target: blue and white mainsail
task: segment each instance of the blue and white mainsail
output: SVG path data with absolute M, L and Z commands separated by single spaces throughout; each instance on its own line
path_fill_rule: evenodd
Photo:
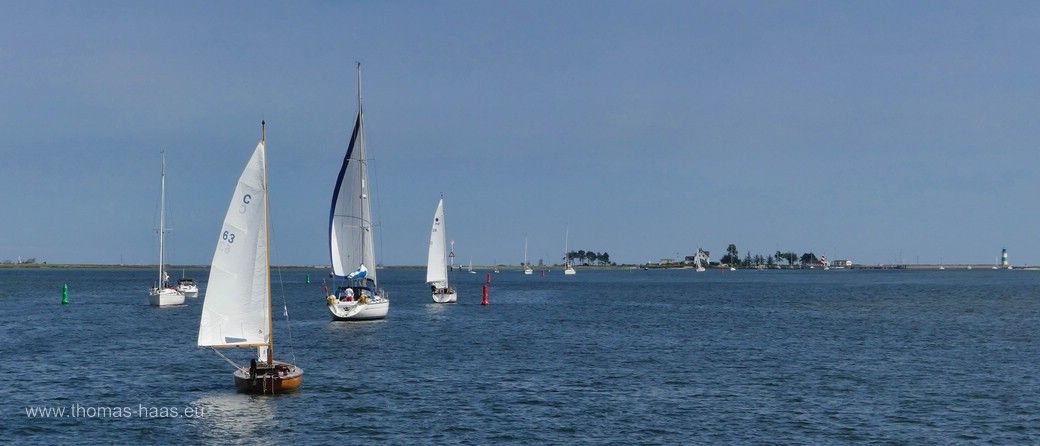
M 367 265 L 376 266 L 370 201 L 369 182 L 367 170 L 367 160 L 363 126 L 363 113 L 361 107 L 359 78 L 359 93 L 358 112 L 349 144 L 336 183 L 331 204 L 329 236 L 331 260 L 334 274 L 339 277 L 348 277 L 350 273 Z M 376 281 L 376 269 L 367 270 L 362 277 L 351 277 L 357 280 L 366 277 L 372 281 Z

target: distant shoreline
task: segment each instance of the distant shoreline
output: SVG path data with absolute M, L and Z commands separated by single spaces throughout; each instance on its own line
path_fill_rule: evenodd
M 1002 270 L 1008 268 L 987 264 L 878 264 L 876 265 L 855 265 L 848 267 L 831 267 L 830 270 L 995 270 Z M 135 269 L 146 270 L 157 269 L 159 265 L 101 264 L 53 264 L 49 263 L 21 264 L 0 264 L 0 270 L 31 269 Z M 670 270 L 695 269 L 690 265 L 626 264 L 605 266 L 575 266 L 575 270 L 631 270 L 636 269 L 659 270 L 666 269 Z M 814 268 L 782 265 L 781 267 L 762 267 L 736 268 L 740 270 L 824 270 L 819 265 Z M 520 266 L 490 265 L 486 266 L 475 266 L 475 270 L 485 271 L 494 268 L 505 271 L 522 271 Z M 310 269 L 327 271 L 330 266 L 286 265 L 272 265 L 272 268 Z M 426 265 L 390 265 L 378 267 L 382 269 L 408 270 L 417 269 L 425 269 Z M 209 269 L 209 265 L 167 265 L 167 270 L 174 271 L 181 269 Z M 1011 270 L 1040 270 L 1040 265 L 1011 265 Z M 728 266 L 711 265 L 707 270 L 729 270 Z M 546 265 L 547 270 L 561 270 L 564 265 Z

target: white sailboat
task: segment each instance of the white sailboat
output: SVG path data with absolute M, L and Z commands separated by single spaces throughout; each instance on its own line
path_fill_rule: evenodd
M 565 262 L 564 273 L 566 275 L 575 275 L 576 271 L 571 264 L 568 254 L 569 254 L 569 227 L 565 232 L 565 243 L 564 258 Z
M 472 263 L 472 257 L 470 257 L 469 262 L 467 269 L 468 273 L 472 274 L 476 274 L 476 271 L 473 270 Z
M 524 250 L 524 257 L 523 268 L 524 266 L 523 273 L 525 275 L 533 275 L 533 270 L 528 262 L 528 241 L 525 235 Z
M 359 63 L 357 67 L 358 97 L 358 112 L 352 135 L 337 180 L 331 202 L 329 240 L 334 277 L 347 279 L 347 286 L 338 287 L 337 293 L 326 297 L 327 306 L 334 320 L 368 320 L 385 318 L 389 307 L 389 299 L 385 292 L 378 287 L 370 200 L 371 196 L 367 166 L 368 161 L 364 136 L 361 91 L 361 72 Z
M 431 285 L 432 300 L 437 303 L 457 303 L 457 292 L 449 286 L 446 247 L 446 224 L 444 216 L 443 199 L 440 199 L 436 208 L 430 236 L 430 241 L 428 253 L 427 273 L 426 282 Z
M 240 177 L 219 234 L 211 266 L 199 328 L 197 345 L 201 347 L 224 348 L 257 348 L 257 354 L 248 367 L 237 367 L 234 376 L 236 387 L 243 392 L 272 394 L 295 390 L 302 384 L 303 370 L 291 364 L 274 360 L 269 251 L 269 213 L 266 151 L 266 138 L 262 137 Z
M 695 257 L 696 268 L 695 272 L 702 272 L 706 271 L 705 264 L 708 263 L 709 257 L 709 253 L 701 248 L 699 247 L 697 253 Z
M 149 290 L 149 301 L 152 306 L 165 306 L 182 305 L 185 299 L 185 295 L 172 286 L 169 281 L 169 276 L 165 269 L 164 249 L 165 221 L 165 155 L 163 151 L 162 155 L 160 199 L 159 246 L 159 275 L 157 284 Z

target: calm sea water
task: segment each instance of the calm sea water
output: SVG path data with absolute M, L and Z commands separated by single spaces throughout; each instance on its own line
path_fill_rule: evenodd
M 0 389 L 0 437 L 3 441 L 54 443 L 248 443 L 267 442 L 436 444 L 536 443 L 863 443 L 942 444 L 965 442 L 1022 444 L 1040 441 L 1040 271 L 708 271 L 581 271 L 571 278 L 554 271 L 544 278 L 511 271 L 493 276 L 490 307 L 478 306 L 484 274 L 455 274 L 460 304 L 432 305 L 422 270 L 380 270 L 382 285 L 391 292 L 392 304 L 387 320 L 364 323 L 331 322 L 324 307 L 319 269 L 275 270 L 276 356 L 299 364 L 306 372 L 302 392 L 277 398 L 235 394 L 230 365 L 213 352 L 195 347 L 202 297 L 179 308 L 149 307 L 146 291 L 155 274 L 151 270 L 107 270 L 0 270 L 0 353 L 6 378 Z M 29 418 L 27 409 L 72 407 L 93 408 L 95 417 Z M 59 305 L 62 282 L 70 284 L 71 305 Z M 232 351 L 228 356 L 245 364 L 248 351 Z M 126 410 L 120 416 L 100 416 L 103 408 Z M 281 317 L 283 300 L 288 304 L 290 324 Z M 204 286 L 206 271 L 189 271 Z

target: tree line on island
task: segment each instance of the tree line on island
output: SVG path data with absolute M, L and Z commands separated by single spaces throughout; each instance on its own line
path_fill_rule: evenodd
M 766 256 L 759 254 L 752 255 L 748 250 L 742 260 L 735 244 L 729 244 L 726 250 L 726 254 L 720 258 L 719 264 L 748 268 L 764 266 L 771 267 L 786 262 L 788 267 L 793 267 L 796 262 L 802 265 L 818 265 L 822 263 L 813 252 L 807 252 L 799 255 L 795 252 L 790 251 L 784 252 L 778 250 L 773 254 Z
M 593 251 L 578 250 L 566 253 L 566 260 L 572 265 L 579 261 L 581 265 L 589 266 L 592 265 L 613 265 L 614 263 L 610 261 L 610 256 L 608 252 L 597 253 Z

